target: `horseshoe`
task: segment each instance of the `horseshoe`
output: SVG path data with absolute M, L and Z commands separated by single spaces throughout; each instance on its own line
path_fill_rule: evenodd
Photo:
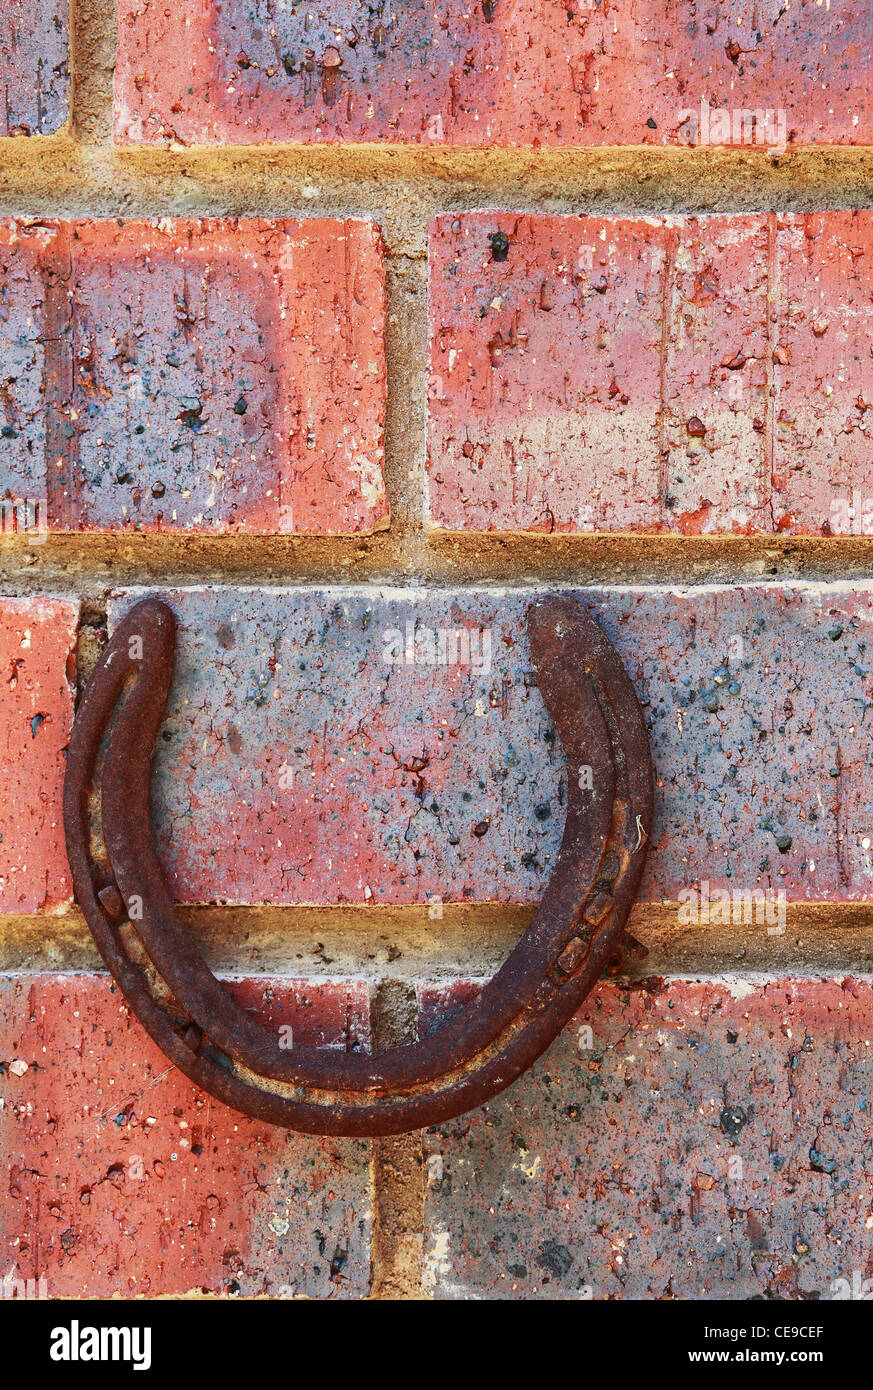
M 462 1012 L 425 1040 L 370 1054 L 344 1053 L 305 1046 L 281 1047 L 280 1039 L 238 1006 L 211 971 L 176 914 L 153 844 L 150 816 L 150 764 L 174 671 L 175 619 L 169 606 L 152 597 L 137 604 L 120 623 L 90 678 L 77 712 L 68 753 L 64 792 L 64 824 L 75 893 L 101 954 L 134 1013 L 166 1056 L 201 1089 L 248 1116 L 306 1133 L 371 1137 L 405 1132 L 452 1118 L 483 1103 L 512 1083 L 544 1051 L 585 999 L 619 944 L 644 868 L 652 819 L 652 769 L 644 719 L 633 686 L 613 646 L 579 602 L 559 595 L 535 601 L 526 615 L 531 652 L 541 694 L 561 741 L 567 763 L 568 801 L 563 838 L 553 873 L 529 927 L 495 976 Z

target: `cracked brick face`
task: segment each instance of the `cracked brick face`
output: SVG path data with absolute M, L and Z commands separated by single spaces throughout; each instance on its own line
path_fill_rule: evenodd
M 48 135 L 57 132 L 68 119 L 70 86 L 69 63 L 69 6 L 66 0 L 4 0 L 0 20 L 0 136 Z
M 571 6 L 562 0 L 485 0 L 481 3 L 357 3 L 281 7 L 259 0 L 200 5 L 195 15 L 153 0 L 120 0 L 115 130 L 120 143 L 257 143 L 267 141 L 380 141 L 467 145 L 678 145 L 690 143 L 769 146 L 867 143 L 872 129 L 868 55 L 873 35 L 873 17 L 849 0 L 833 0 L 827 7 L 805 0 L 786 8 L 782 0 L 770 0 L 734 15 L 681 0 L 584 0 Z
M 478 212 L 435 218 L 430 235 L 428 468 L 430 524 L 438 528 L 506 531 L 674 531 L 684 534 L 861 534 L 873 528 L 873 483 L 868 415 L 873 398 L 873 312 L 870 289 L 871 214 L 863 211 L 666 218 L 610 218 Z
M 165 220 L 159 221 L 6 223 L 0 231 L 0 315 L 13 348 L 0 385 L 0 479 L 7 496 L 47 496 L 50 527 L 61 530 L 117 529 L 324 534 L 369 531 L 386 523 L 387 507 L 382 471 L 385 398 L 384 341 L 384 275 L 380 235 L 368 221 Z

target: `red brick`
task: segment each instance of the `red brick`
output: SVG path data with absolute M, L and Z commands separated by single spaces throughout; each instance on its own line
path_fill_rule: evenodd
M 554 864 L 564 820 L 564 763 L 533 681 L 524 620 L 532 591 L 475 589 L 425 591 L 302 587 L 291 590 L 204 588 L 165 592 L 179 622 L 175 681 L 154 765 L 156 842 L 179 900 L 254 903 L 425 903 L 431 900 L 537 902 Z M 857 579 L 853 583 L 584 589 L 578 595 L 603 624 L 645 703 L 656 775 L 656 815 L 642 901 L 672 900 L 702 879 L 726 889 L 784 892 L 791 901 L 869 900 L 873 895 L 873 823 L 869 771 L 870 652 L 873 648 L 873 586 Z M 479 662 L 427 664 L 427 633 L 466 630 Z M 407 622 L 416 626 L 415 663 L 387 662 L 392 628 L 405 639 Z M 109 602 L 112 624 L 142 591 L 127 591 Z
M 438 1298 L 831 1299 L 871 1276 L 869 1231 L 873 1221 L 873 1112 L 869 1103 L 873 1073 L 873 996 L 870 979 L 669 981 L 631 990 L 603 983 L 534 1068 L 489 1105 L 424 1135 L 427 1169 L 424 1292 Z M 423 1015 L 443 1014 L 454 993 L 444 985 L 421 988 Z
M 0 978 L 0 1118 L 4 1200 L 0 1220 L 3 1272 L 25 1280 L 45 1278 L 48 1297 L 174 1296 L 190 1291 L 330 1297 L 366 1295 L 369 1284 L 370 1199 L 366 1142 L 318 1140 L 247 1119 L 200 1092 L 171 1065 L 141 1029 L 107 976 L 15 975 Z M 299 1043 L 344 1047 L 369 1044 L 367 992 L 362 982 L 305 983 L 287 979 L 262 978 L 228 982 L 236 997 L 265 1023 L 290 1023 Z
M 869 499 L 867 531 L 873 530 L 873 467 L 866 414 L 873 399 L 872 215 L 868 212 L 734 215 L 678 218 L 610 218 L 473 212 L 436 218 L 430 230 L 429 518 L 437 528 L 516 531 L 675 530 L 685 533 L 773 532 L 830 534 L 845 498 Z
M 51 528 L 346 533 L 369 531 L 387 523 L 387 506 L 382 471 L 385 398 L 383 253 L 379 231 L 366 221 L 170 220 L 10 223 L 0 225 L 0 329 L 11 366 L 4 368 L 0 481 L 8 495 L 47 496 Z
M 0 668 L 3 684 L 0 725 L 0 913 L 24 913 L 58 910 L 71 901 L 72 890 L 66 858 L 61 811 L 65 751 L 73 717 L 75 650 L 79 608 L 77 602 L 43 597 L 19 598 L 0 598 Z
M 832 0 L 828 6 L 800 0 L 786 10 L 783 0 L 770 0 L 738 15 L 701 14 L 685 0 L 581 0 L 581 4 L 453 0 L 437 8 L 427 0 L 411 0 L 402 6 L 355 3 L 278 8 L 264 0 L 235 0 L 198 6 L 198 13 L 150 0 L 120 0 L 115 130 L 120 143 L 258 143 L 266 141 L 394 141 L 475 145 L 678 145 L 694 139 L 719 143 L 860 144 L 870 142 L 873 125 L 867 62 L 873 31 L 870 14 L 847 0 Z M 703 99 L 714 108 L 771 110 L 771 129 L 744 132 L 741 118 L 724 133 L 714 119 L 692 132 L 687 112 L 700 112 Z
M 0 107 L 0 137 L 53 134 L 68 120 L 70 86 L 69 67 L 68 0 L 4 0 L 0 17 L 0 91 L 4 95 Z

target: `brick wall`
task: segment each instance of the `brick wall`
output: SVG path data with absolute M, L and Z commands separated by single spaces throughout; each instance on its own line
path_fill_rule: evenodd
M 280 7 L 258 0 L 171 6 L 140 0 L 7 0 L 0 18 L 0 771 L 0 1272 L 45 1279 L 53 1296 L 214 1294 L 367 1298 L 830 1298 L 836 1280 L 873 1276 L 870 1043 L 873 1026 L 873 814 L 870 797 L 873 618 L 873 107 L 870 10 L 854 0 L 772 2 L 729 18 L 720 6 L 612 0 Z M 308 1138 L 245 1119 L 199 1092 L 152 1046 L 102 967 L 73 897 L 59 814 L 64 758 L 78 693 L 110 631 L 138 595 L 161 593 L 180 621 L 175 683 L 155 765 L 157 845 L 192 935 L 241 1004 L 316 1046 L 366 1049 L 420 1038 L 477 991 L 522 933 L 554 862 L 563 819 L 564 766 L 531 676 L 523 614 L 532 592 L 561 588 L 581 594 L 620 651 L 645 707 L 656 770 L 656 830 L 632 930 L 649 952 L 605 980 L 534 1070 L 485 1108 L 424 1133 L 370 1142 Z M 464 626 L 489 640 L 467 664 L 385 663 L 391 632 Z M 762 920 L 741 911 L 751 893 L 767 903 Z

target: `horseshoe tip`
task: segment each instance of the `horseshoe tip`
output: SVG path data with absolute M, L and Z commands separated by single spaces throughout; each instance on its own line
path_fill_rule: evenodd
M 142 600 L 130 609 L 123 620 L 125 624 L 132 622 L 141 623 L 145 621 L 157 631 L 175 633 L 176 623 L 175 616 L 171 608 L 162 600 L 153 596 Z
M 599 637 L 599 629 L 579 599 L 558 595 L 548 595 L 537 599 L 528 607 L 527 618 L 528 631 L 534 654 L 547 643 L 586 638 L 590 641 L 594 631 Z

